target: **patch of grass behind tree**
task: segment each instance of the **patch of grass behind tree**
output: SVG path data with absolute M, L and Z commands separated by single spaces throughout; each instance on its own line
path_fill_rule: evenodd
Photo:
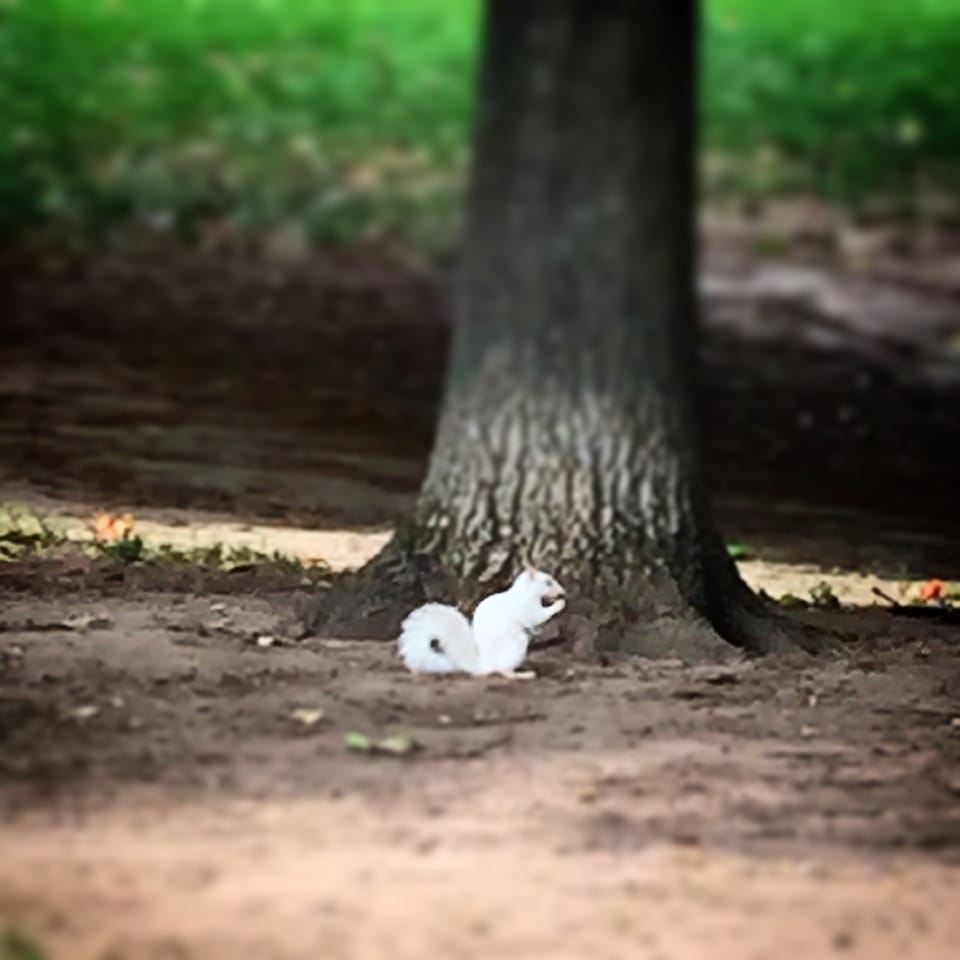
M 0 227 L 10 229 L 48 219 L 89 229 L 134 217 L 173 227 L 189 227 L 209 218 L 230 220 L 242 228 L 293 228 L 314 239 L 387 238 L 429 249 L 450 237 L 466 154 L 480 6 L 478 0 L 38 0 L 0 0 Z M 909 196 L 932 185 L 955 186 L 960 157 L 960 85 L 954 80 L 960 56 L 960 0 L 708 0 L 704 80 L 705 147 L 732 160 L 713 186 L 728 195 L 745 196 L 813 189 L 835 199 L 855 203 L 880 190 Z

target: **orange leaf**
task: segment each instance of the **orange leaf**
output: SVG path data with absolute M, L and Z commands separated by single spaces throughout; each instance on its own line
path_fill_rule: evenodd
M 943 596 L 945 585 L 943 581 L 938 579 L 930 579 L 920 587 L 920 595 L 922 599 L 927 601 L 939 599 Z
M 98 539 L 106 541 L 119 540 L 123 539 L 133 532 L 134 524 L 134 518 L 129 514 L 119 516 L 107 513 L 96 515 L 94 526 L 95 532 Z

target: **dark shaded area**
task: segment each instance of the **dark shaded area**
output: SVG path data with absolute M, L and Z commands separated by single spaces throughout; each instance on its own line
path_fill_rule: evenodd
M 0 378 L 0 460 L 7 494 L 25 482 L 54 495 L 114 504 L 207 508 L 313 526 L 390 522 L 410 506 L 430 446 L 448 341 L 443 272 L 405 264 L 371 251 L 317 252 L 297 262 L 270 259 L 254 244 L 237 241 L 190 249 L 162 236 L 134 234 L 97 253 L 67 251 L 48 242 L 8 246 L 0 255 L 0 326 L 5 360 Z M 907 263 L 897 280 L 852 279 L 826 267 L 762 267 L 726 258 L 706 282 L 707 321 L 704 343 L 707 466 L 719 517 L 727 537 L 781 558 L 947 577 L 959 570 L 958 539 L 960 360 L 956 346 L 960 307 L 950 288 L 931 290 Z

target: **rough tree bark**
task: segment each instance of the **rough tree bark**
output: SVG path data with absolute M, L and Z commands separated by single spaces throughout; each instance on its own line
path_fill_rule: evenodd
M 473 172 L 455 304 L 456 328 L 445 399 L 433 454 L 415 515 L 366 571 L 368 579 L 423 583 L 423 571 L 441 571 L 462 587 L 498 585 L 516 570 L 522 554 L 559 576 L 594 623 L 602 646 L 648 653 L 714 654 L 723 640 L 758 652 L 813 641 L 772 616 L 740 579 L 702 504 L 696 421 L 695 171 L 697 3 L 693 0 L 488 0 Z

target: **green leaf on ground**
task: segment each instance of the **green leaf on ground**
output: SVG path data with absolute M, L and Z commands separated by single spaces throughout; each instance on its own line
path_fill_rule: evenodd
M 397 756 L 401 756 L 409 754 L 415 751 L 418 745 L 412 737 L 404 734 L 396 734 L 387 737 L 377 742 L 376 747 L 378 751 Z
M 8 929 L 0 937 L 0 960 L 47 960 L 47 953 L 37 945 L 35 941 L 16 929 Z
M 365 754 L 369 754 L 373 752 L 374 748 L 374 744 L 371 738 L 365 734 L 357 731 L 349 731 L 345 737 L 345 742 L 347 749 L 353 752 Z

